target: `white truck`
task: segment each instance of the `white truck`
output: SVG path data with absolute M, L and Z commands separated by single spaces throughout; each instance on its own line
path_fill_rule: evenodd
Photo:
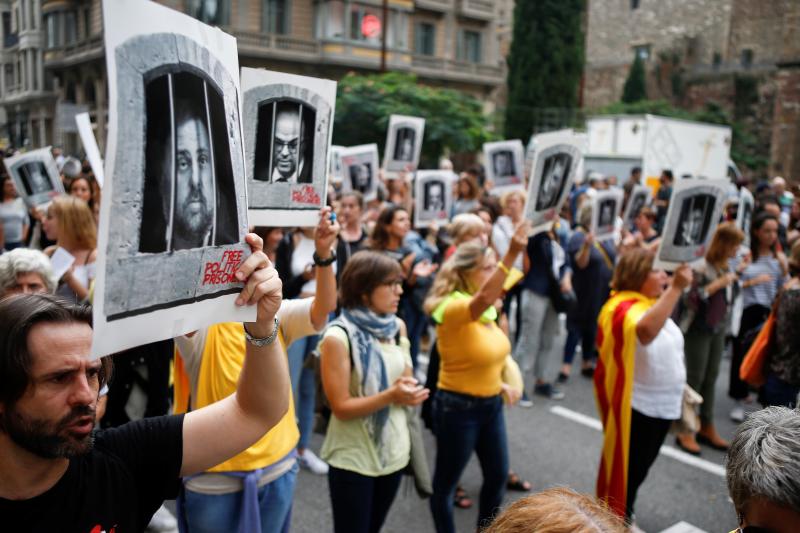
M 607 176 L 616 175 L 620 184 L 627 180 L 633 167 L 642 167 L 642 183 L 650 186 L 653 191 L 657 190 L 659 177 L 663 169 L 670 169 L 676 179 L 687 176 L 710 179 L 732 177 L 731 172 L 738 172 L 730 160 L 730 150 L 732 135 L 730 127 L 651 115 L 606 115 L 587 119 L 588 148 L 584 161 L 585 172 L 598 172 Z

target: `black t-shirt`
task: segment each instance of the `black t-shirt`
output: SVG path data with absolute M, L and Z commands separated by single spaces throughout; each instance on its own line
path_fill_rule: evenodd
M 65 474 L 51 489 L 29 500 L 13 501 L 0 498 L 0 529 L 18 532 L 126 533 L 144 531 L 153 515 L 165 499 L 176 498 L 180 485 L 179 473 L 182 461 L 182 435 L 183 415 L 143 419 L 115 428 L 97 431 L 92 451 L 71 461 Z

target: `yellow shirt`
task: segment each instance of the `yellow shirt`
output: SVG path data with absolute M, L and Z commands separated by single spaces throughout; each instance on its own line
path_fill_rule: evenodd
M 482 322 L 480 318 L 476 320 L 472 320 L 469 308 L 470 298 L 458 298 L 447 301 L 441 322 L 437 327 L 438 347 L 440 358 L 440 369 L 437 388 L 449 391 L 481 397 L 488 397 L 500 394 L 502 387 L 502 372 L 511 349 L 510 343 L 507 337 L 494 321 Z

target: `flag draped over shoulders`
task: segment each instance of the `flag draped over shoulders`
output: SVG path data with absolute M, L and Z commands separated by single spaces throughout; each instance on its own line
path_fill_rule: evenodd
M 596 399 L 604 430 L 604 440 L 596 488 L 598 497 L 604 501 L 620 516 L 625 516 L 631 419 L 631 406 L 633 391 L 636 344 L 636 323 L 656 301 L 634 291 L 621 291 L 613 294 L 600 311 L 598 322 L 597 344 L 599 356 L 594 378 Z

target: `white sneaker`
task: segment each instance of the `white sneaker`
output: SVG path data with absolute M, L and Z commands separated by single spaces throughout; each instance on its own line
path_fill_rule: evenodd
M 177 531 L 177 521 L 166 507 L 162 504 L 152 517 L 150 521 L 147 530 L 155 532 L 160 532 Z
M 317 456 L 309 449 L 305 449 L 302 454 L 298 454 L 298 462 L 300 466 L 307 469 L 314 474 L 319 475 L 327 475 L 329 468 L 328 464 L 326 463 Z
M 735 422 L 740 423 L 744 421 L 745 417 L 745 412 L 744 408 L 741 403 L 742 402 L 737 402 L 736 406 L 732 410 L 730 413 L 730 418 Z

